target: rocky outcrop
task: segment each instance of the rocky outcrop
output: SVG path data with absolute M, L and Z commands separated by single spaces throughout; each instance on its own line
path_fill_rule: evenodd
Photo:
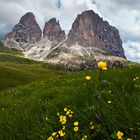
M 90 11 L 86 11 L 79 15 L 77 17 L 74 22 L 72 26 L 72 28 L 68 34 L 68 37 L 66 41 L 67 46 L 72 46 L 76 44 L 77 43 L 82 46 L 87 47 L 92 47 L 97 48 L 106 52 L 106 54 L 115 56 L 119 56 L 125 58 L 124 51 L 122 46 L 122 42 L 119 35 L 119 31 L 114 27 L 110 25 L 109 24 L 107 21 L 103 21 L 103 19 L 96 14 L 91 10 Z
M 57 44 L 62 41 L 66 38 L 64 30 L 63 32 L 60 26 L 59 21 L 56 21 L 56 18 L 53 18 L 51 19 L 47 22 L 45 24 L 43 31 L 43 35 L 44 37 L 47 36 L 49 40 L 56 43 Z
M 30 12 L 27 13 L 23 16 L 21 18 L 18 24 L 14 26 L 13 30 L 5 36 L 5 40 L 9 39 L 13 39 L 15 41 L 19 43 L 34 43 L 40 40 L 41 38 L 42 32 L 37 22 L 36 22 L 34 14 Z

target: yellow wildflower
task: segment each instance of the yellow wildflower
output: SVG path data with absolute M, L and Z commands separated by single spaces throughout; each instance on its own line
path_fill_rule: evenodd
M 53 138 L 57 133 L 58 132 L 53 132 L 52 134 Z
M 66 124 L 66 116 L 62 115 L 58 118 L 61 120 L 58 121 L 60 121 L 62 125 Z
M 53 140 L 55 139 L 51 136 L 46 140 Z
M 66 115 L 69 115 L 71 113 L 69 109 L 66 113 Z
M 57 116 L 60 116 L 60 114 L 61 113 L 57 112 Z
M 90 125 L 94 124 L 92 123 L 94 122 L 90 122 Z
M 66 125 L 62 126 L 62 129 L 65 130 L 66 126 L 64 126 Z
M 138 80 L 139 78 L 137 75 L 136 79 Z
M 72 116 L 72 114 L 67 115 L 71 118 Z
M 90 128 L 90 129 L 94 129 L 95 127 L 95 125 L 91 125 Z
M 75 123 L 74 121 L 74 126 L 78 126 L 79 124 L 80 123 L 76 121 Z
M 81 139 L 83 140 L 86 140 L 87 139 L 87 135 L 83 135 L 85 136 Z
M 76 126 L 76 128 L 75 126 L 73 130 L 76 132 L 80 129 Z
M 113 91 L 109 90 L 109 94 L 110 93 Z
M 48 118 L 48 117 L 46 117 L 45 119 L 47 122 Z
M 66 108 L 64 108 L 65 113 L 68 109 Z
M 59 130 L 58 132 L 61 137 L 63 137 L 65 134 L 66 133 L 62 130 Z
M 131 131 L 135 130 L 133 129 L 135 128 L 130 128 Z
M 70 108 L 68 111 L 67 109 L 66 115 L 70 117 L 71 119 L 73 112 L 72 110 L 71 112 Z
M 118 131 L 116 135 L 117 135 L 118 139 L 121 139 L 123 135 L 123 132 L 119 131 Z
M 90 76 L 86 76 L 86 80 L 91 80 L 91 77 Z
M 98 63 L 98 68 L 102 70 L 106 70 L 107 69 L 107 65 L 106 62 L 102 61 L 101 61 L 99 62 Z
M 127 140 L 133 140 L 131 138 L 127 138 Z
M 112 102 L 110 100 L 106 102 L 109 104 Z
M 134 78 L 133 80 L 135 81 L 137 79 Z

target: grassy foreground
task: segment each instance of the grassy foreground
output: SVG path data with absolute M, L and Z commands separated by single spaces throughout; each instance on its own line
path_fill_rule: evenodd
M 0 140 L 54 140 L 52 139 L 59 140 L 63 139 L 66 140 L 108 140 L 119 139 L 128 140 L 140 140 L 140 66 L 136 65 L 120 69 L 109 69 L 103 72 L 101 77 L 103 81 L 99 84 L 98 78 L 99 76 L 99 71 L 64 72 L 50 68 L 46 65 L 29 60 L 13 56 L 5 55 L 5 57 L 0 57 Z M 91 77 L 91 80 L 84 79 L 87 75 Z

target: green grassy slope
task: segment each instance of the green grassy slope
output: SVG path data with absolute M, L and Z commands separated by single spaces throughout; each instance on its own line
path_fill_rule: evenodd
M 98 79 L 99 75 L 99 71 L 65 72 L 61 71 L 62 67 L 56 67 L 38 62 L 19 57 L 15 54 L 5 52 L 0 54 L 0 140 L 47 140 L 50 136 L 50 140 L 62 140 L 60 139 L 69 140 L 95 140 L 111 140 L 115 139 L 118 140 L 117 132 L 120 131 L 123 133 L 122 140 L 140 140 L 140 65 L 137 64 L 120 69 L 110 69 L 102 72 L 102 83 L 99 83 Z M 88 75 L 91 76 L 91 80 L 88 81 L 84 78 Z M 79 122 L 78 126 L 73 126 L 75 121 Z M 53 132 L 58 132 L 55 136 L 51 137 Z M 73 131 L 77 129 L 77 132 Z
M 75 140 L 81 140 L 84 135 L 87 135 L 87 140 L 108 140 L 117 139 L 116 133 L 119 131 L 123 132 L 123 139 L 125 140 L 128 138 L 139 140 L 140 138 L 140 78 L 140 66 L 136 65 L 120 69 L 115 69 L 103 71 L 102 75 L 103 83 L 99 85 L 98 79 L 99 75 L 99 71 L 87 71 L 67 73 L 52 69 L 46 69 L 43 64 L 34 62 L 26 64 L 27 63 L 17 63 L 19 58 L 17 58 L 15 62 L 0 62 L 0 112 L 0 140 L 45 140 L 49 138 L 53 132 L 57 132 L 63 128 L 64 128 L 59 121 L 59 116 L 57 116 L 58 111 L 62 116 L 67 114 L 62 110 L 66 107 L 73 111 L 72 117 L 67 116 L 66 127 L 63 131 L 66 135 L 55 139 Z M 78 128 L 79 128 L 78 132 L 73 131 L 75 121 L 79 122 Z M 92 77 L 90 81 L 87 81 L 84 77 L 88 75 Z

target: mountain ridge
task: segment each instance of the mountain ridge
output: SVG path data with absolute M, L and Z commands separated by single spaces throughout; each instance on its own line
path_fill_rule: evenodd
M 18 24 L 13 28 L 12 32 L 8 33 L 5 37 L 4 43 L 6 47 L 19 49 L 23 51 L 25 55 L 25 57 L 41 61 L 46 61 L 52 63 L 56 62 L 59 63 L 66 63 L 72 60 L 79 62 L 83 61 L 83 59 L 78 59 L 81 58 L 92 57 L 92 59 L 97 59 L 97 57 L 100 56 L 98 59 L 105 59 L 105 56 L 108 55 L 119 57 L 126 59 L 123 48 L 121 39 L 118 31 L 115 27 L 111 26 L 108 22 L 103 20 L 99 15 L 95 13 L 91 10 L 88 11 L 85 11 L 78 15 L 73 23 L 70 31 L 67 36 L 63 30 L 62 30 L 60 25 L 56 18 L 52 18 L 45 23 L 43 31 L 42 32 L 40 28 L 37 22 L 36 22 L 34 14 L 30 12 L 22 16 Z M 19 28 L 20 24 L 27 25 L 23 28 Z M 27 36 L 25 40 L 25 37 L 24 31 L 28 31 L 27 32 Z M 29 25 L 33 25 L 35 24 L 37 28 L 33 28 Z M 37 30 L 38 37 L 34 36 Z M 31 33 L 31 38 L 28 34 Z M 21 33 L 23 33 L 23 39 Z M 17 39 L 20 37 L 19 41 Z

